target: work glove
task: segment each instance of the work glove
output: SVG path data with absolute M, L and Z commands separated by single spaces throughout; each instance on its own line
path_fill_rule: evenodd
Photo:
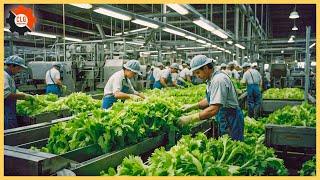
M 128 95 L 131 97 L 129 98 L 135 101 L 142 100 L 142 98 L 140 96 L 132 94 Z
M 194 110 L 199 109 L 199 107 L 198 103 L 194 103 L 196 104 L 187 104 L 182 106 L 182 111 L 185 112 L 191 111 Z
M 199 113 L 194 113 L 196 114 L 186 115 L 188 116 L 183 116 L 179 118 L 179 124 L 183 126 L 185 125 L 199 121 L 200 121 Z

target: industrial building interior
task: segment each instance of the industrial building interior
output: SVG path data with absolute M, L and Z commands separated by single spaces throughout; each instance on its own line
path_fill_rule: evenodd
M 308 175 L 301 169 L 306 162 L 313 161 L 315 166 L 315 148 L 316 130 L 315 126 L 316 88 L 316 4 L 310 4 L 25 4 L 37 19 L 32 31 L 21 34 L 15 32 L 8 22 L 10 11 L 19 5 L 11 4 L 4 4 L 4 58 L 16 55 L 25 60 L 28 69 L 13 77 L 18 91 L 30 94 L 40 99 L 31 103 L 33 110 L 29 107 L 21 107 L 27 104 L 27 100 L 18 102 L 17 107 L 17 117 L 22 119 L 18 128 L 8 129 L 4 131 L 5 147 L 5 175 L 81 175 L 127 175 L 131 176 L 150 175 L 154 176 L 189 175 L 242 175 L 246 176 L 263 175 Z M 234 63 L 237 71 L 241 74 L 244 63 L 250 63 L 262 76 L 262 102 L 259 115 L 254 117 L 261 125 L 254 125 L 247 121 L 248 99 L 247 89 L 244 85 L 238 95 L 239 104 L 245 115 L 244 138 L 258 143 L 261 138 L 251 140 L 246 133 L 259 132 L 246 129 L 248 124 L 255 128 L 262 127 L 262 148 L 271 148 L 272 158 L 279 158 L 278 171 L 259 169 L 261 165 L 251 166 L 257 170 L 248 169 L 236 160 L 227 166 L 214 164 L 220 171 L 211 169 L 199 158 L 203 171 L 195 168 L 188 157 L 175 156 L 178 165 L 179 159 L 189 165 L 189 170 L 177 165 L 164 167 L 175 147 L 189 141 L 199 148 L 195 141 L 204 137 L 195 134 L 201 132 L 216 139 L 220 136 L 216 131 L 220 128 L 219 123 L 206 120 L 190 129 L 195 138 L 190 140 L 186 135 L 179 141 L 184 130 L 177 128 L 175 120 L 169 125 L 163 125 L 161 119 L 148 128 L 154 131 L 138 136 L 136 141 L 130 142 L 131 131 L 125 128 L 126 119 L 148 116 L 134 114 L 155 103 L 154 96 L 158 95 L 158 102 L 165 104 L 159 97 L 167 96 L 163 100 L 168 102 L 159 112 L 164 119 L 184 114 L 170 103 L 178 106 L 189 103 L 195 103 L 205 96 L 206 89 L 201 82 L 189 87 L 165 90 L 151 90 L 149 72 L 160 64 L 167 66 L 177 63 L 181 68 L 184 63 L 192 68 L 192 59 L 198 55 L 204 55 L 215 63 L 215 69 L 219 69 L 224 64 Z M 105 97 L 104 89 L 109 79 L 117 72 L 123 69 L 129 60 L 139 60 L 142 76 L 136 76 L 131 80 L 134 89 L 150 96 L 139 105 L 127 101 L 113 105 L 111 112 L 101 110 L 101 99 Z M 58 62 L 62 64 L 60 71 L 62 83 L 66 86 L 63 97 L 56 101 L 65 104 L 55 105 L 46 97 L 46 72 Z M 121 129 L 123 136 L 115 135 L 110 140 L 98 124 L 104 118 L 111 118 L 119 110 L 123 108 L 115 118 L 121 119 L 124 113 L 129 113 L 120 124 L 113 124 Z M 283 111 L 281 118 L 288 119 L 275 126 L 265 126 L 270 118 L 274 117 Z M 301 127 L 289 120 L 289 118 L 308 118 Z M 76 110 L 64 99 L 76 95 L 70 101 L 79 102 Z M 306 111 L 304 115 L 295 115 L 288 112 L 298 113 L 291 106 L 301 108 Z M 272 98 L 265 98 L 265 92 L 270 88 L 275 90 Z M 90 122 L 73 123 L 75 118 L 93 120 Z M 244 152 L 247 145 L 237 144 L 232 147 L 230 142 L 229 148 L 241 147 Z M 91 132 L 101 132 L 100 136 L 92 137 Z M 282 89 L 286 97 L 277 99 Z M 198 154 L 190 150 L 192 157 L 198 159 Z M 290 89 L 294 89 L 293 97 L 288 97 Z M 44 97 L 44 104 L 34 105 Z M 141 156 L 141 163 L 131 155 Z M 53 112 L 40 112 L 47 107 Z M 159 153 L 167 152 L 167 157 L 163 154 L 162 162 Z M 218 140 L 206 140 L 222 143 L 223 137 Z M 107 141 L 113 142 L 106 151 Z M 281 129 L 279 125 L 288 125 L 287 129 Z M 230 170 L 231 165 L 240 169 Z M 69 144 L 60 149 L 62 143 Z M 27 113 L 19 116 L 19 111 Z M 109 133 L 119 133 L 119 129 Z M 80 132 L 88 135 L 80 137 Z M 79 130 L 70 130 L 77 126 Z M 241 86 L 239 78 L 236 82 Z M 133 123 L 127 126 L 137 126 Z M 263 160 L 257 164 L 267 161 Z

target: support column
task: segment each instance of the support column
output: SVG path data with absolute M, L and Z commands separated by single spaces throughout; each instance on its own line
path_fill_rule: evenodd
M 304 99 L 307 103 L 308 99 L 309 82 L 310 72 L 310 53 L 309 49 L 310 51 L 309 45 L 310 47 L 310 34 L 311 28 L 312 27 L 308 26 L 306 28 L 306 44 L 305 65 L 305 86 Z
M 235 19 L 234 30 L 236 43 L 238 43 L 239 37 L 239 6 L 237 5 L 235 5 Z M 239 49 L 240 48 L 236 47 L 236 60 L 239 64 Z

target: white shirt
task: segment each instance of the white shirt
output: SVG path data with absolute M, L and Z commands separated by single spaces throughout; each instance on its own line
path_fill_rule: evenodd
M 11 93 L 16 93 L 16 88 L 15 83 L 13 77 L 9 75 L 5 70 L 4 72 L 4 96 L 5 100 Z
M 179 76 L 179 74 L 177 73 L 173 73 L 171 74 L 172 78 L 172 82 L 176 82 L 178 80 Z
M 49 69 L 46 73 L 46 75 L 45 80 L 47 85 L 52 84 L 56 84 L 56 80 L 59 80 L 60 78 L 60 73 L 56 68 L 53 68 Z
M 192 76 L 192 72 L 187 68 L 184 68 L 179 74 L 179 76 L 185 80 L 186 80 L 186 76 Z
M 137 91 L 135 91 L 130 80 L 131 79 L 125 78 L 124 71 L 125 70 L 120 70 L 113 74 L 109 79 L 106 85 L 105 86 L 104 91 L 104 95 L 114 95 L 115 92 L 120 91 L 121 91 L 124 86 L 130 87 L 129 88 L 129 93 L 137 93 Z
M 240 77 L 239 73 L 234 69 L 231 71 L 228 69 L 226 69 L 225 72 L 232 78 L 239 79 Z
M 153 71 L 153 75 L 155 80 L 155 82 L 160 80 L 161 73 L 161 69 L 157 67 L 157 69 L 156 67 Z
M 261 76 L 259 72 L 255 69 L 249 68 L 251 69 L 249 69 L 244 73 L 242 81 L 248 84 L 257 84 L 259 85 L 261 80 Z
M 227 108 L 235 108 L 239 107 L 239 104 L 237 98 L 237 94 L 235 90 L 231 80 L 230 79 L 226 74 L 217 72 L 212 74 L 211 79 L 207 81 L 207 91 L 210 97 L 210 102 L 208 102 L 209 105 L 218 104 L 222 105 L 222 107 Z
M 265 74 L 267 81 L 271 82 L 269 81 L 271 81 L 270 77 L 270 73 L 269 72 L 265 72 Z
M 163 78 L 167 80 L 167 83 L 168 85 L 172 83 L 174 79 L 173 78 L 175 77 L 173 77 L 170 69 L 171 68 L 162 70 L 161 74 L 161 78 Z M 171 76 L 171 81 L 168 80 L 169 76 Z

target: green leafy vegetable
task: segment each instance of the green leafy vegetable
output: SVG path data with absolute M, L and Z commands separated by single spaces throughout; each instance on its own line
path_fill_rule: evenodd
M 263 99 L 288 99 L 299 100 L 303 100 L 304 98 L 304 91 L 302 89 L 296 88 L 285 88 L 281 89 L 277 88 L 271 88 L 267 90 L 263 93 Z

